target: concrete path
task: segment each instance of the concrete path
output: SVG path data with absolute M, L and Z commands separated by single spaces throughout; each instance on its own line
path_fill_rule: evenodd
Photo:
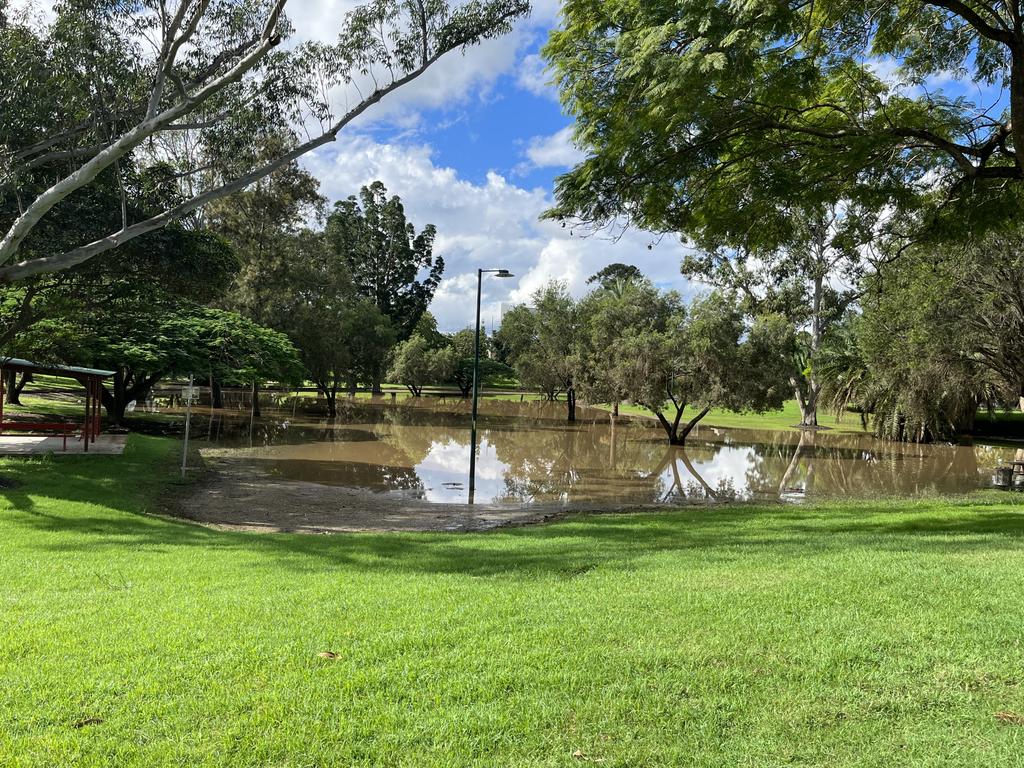
M 35 455 L 51 453 L 64 456 L 63 437 L 56 435 L 0 435 L 0 455 Z M 66 455 L 119 455 L 123 453 L 127 439 L 127 435 L 100 435 L 95 442 L 90 444 L 88 452 L 84 452 L 81 440 L 76 436 L 68 436 Z

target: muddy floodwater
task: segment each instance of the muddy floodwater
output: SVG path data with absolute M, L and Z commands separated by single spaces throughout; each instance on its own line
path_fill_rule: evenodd
M 515 507 L 534 505 L 592 506 L 702 501 L 856 498 L 961 493 L 990 485 L 994 467 L 1013 459 L 1014 449 L 978 444 L 969 446 L 896 444 L 830 430 L 765 431 L 721 428 L 706 423 L 692 433 L 685 448 L 669 447 L 656 421 L 639 418 L 612 419 L 605 411 L 583 408 L 578 423 L 568 424 L 561 404 L 481 401 L 474 503 L 483 505 Z M 198 408 L 193 413 L 192 436 L 203 457 L 281 481 L 349 489 L 383 500 L 449 505 L 467 503 L 470 447 L 469 404 L 463 401 L 412 398 L 402 401 L 339 400 L 339 416 L 331 421 L 312 403 L 294 410 L 289 406 L 263 410 L 262 418 L 252 419 L 247 411 Z

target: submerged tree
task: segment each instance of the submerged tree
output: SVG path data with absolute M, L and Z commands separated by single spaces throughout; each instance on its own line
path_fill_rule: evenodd
M 770 250 L 720 249 L 696 252 L 685 257 L 682 266 L 684 275 L 741 295 L 745 312 L 754 316 L 779 315 L 790 321 L 794 335 L 789 381 L 801 415 L 800 426 L 815 427 L 818 423 L 817 414 L 821 383 L 816 369 L 819 350 L 830 331 L 856 297 L 865 263 L 856 250 L 845 247 L 841 222 L 842 211 L 833 206 L 825 210 L 794 212 L 793 240 L 784 247 Z
M 880 437 L 921 442 L 950 439 L 972 428 L 979 405 L 1019 406 L 1024 386 L 1024 238 L 1018 228 L 994 231 L 975 244 L 938 253 L 924 246 L 907 251 L 902 258 L 865 280 L 860 312 L 849 316 L 823 349 L 819 369 L 828 401 L 839 411 L 854 406 Z
M 578 386 L 590 402 L 630 401 L 655 413 L 671 444 L 682 445 L 692 430 L 713 407 L 760 411 L 782 406 L 786 390 L 784 350 L 789 342 L 788 326 L 778 318 L 762 318 L 749 327 L 738 304 L 719 293 L 684 306 L 677 293 L 662 293 L 648 282 L 631 284 L 622 292 L 598 291 L 585 298 L 580 311 L 587 321 L 580 357 Z M 689 407 L 694 411 L 684 423 L 683 417 Z
M 378 181 L 361 190 L 359 198 L 353 196 L 336 204 L 326 224 L 326 241 L 346 266 L 357 293 L 373 303 L 390 322 L 399 341 L 409 338 L 427 309 L 443 273 L 444 263 L 441 257 L 434 257 L 432 249 L 437 230 L 429 223 L 418 235 L 412 223 L 407 221 L 401 200 L 396 196 L 389 197 L 383 184 Z M 369 374 L 375 390 L 379 390 L 383 369 L 379 368 Z
M 391 380 L 405 385 L 414 397 L 420 397 L 426 385 L 442 383 L 449 380 L 454 370 L 454 352 L 450 346 L 432 347 L 426 338 L 417 333 L 395 347 L 389 373 Z
M 496 335 L 498 342 L 505 351 L 506 359 L 512 366 L 522 385 L 539 389 L 549 401 L 555 400 L 560 393 L 565 395 L 568 422 L 576 421 L 576 390 L 574 385 L 579 317 L 577 305 L 562 283 L 553 282 L 537 290 L 531 298 L 531 306 L 523 305 L 514 308 L 503 317 L 502 325 Z

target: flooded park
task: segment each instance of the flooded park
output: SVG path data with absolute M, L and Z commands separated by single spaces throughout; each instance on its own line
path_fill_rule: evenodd
M 202 460 L 234 477 L 259 478 L 264 484 L 304 491 L 303 505 L 313 497 L 330 506 L 331 490 L 366 507 L 424 509 L 472 504 L 493 509 L 594 509 L 665 504 L 901 497 L 964 493 L 991 485 L 994 468 L 1013 459 L 1014 449 L 990 445 L 907 444 L 882 441 L 866 434 L 832 430 L 750 430 L 701 424 L 682 447 L 669 446 L 654 419 L 611 415 L 605 410 L 581 407 L 578 422 L 567 424 L 563 404 L 486 399 L 481 402 L 474 493 L 469 492 L 471 438 L 469 401 L 429 397 L 395 400 L 385 398 L 341 400 L 337 419 L 327 419 L 312 399 L 283 400 L 255 416 L 240 402 L 236 408 L 197 408 L 192 415 L 192 438 Z M 242 496 L 243 506 L 261 501 L 262 492 Z M 274 502 L 288 506 L 279 494 Z

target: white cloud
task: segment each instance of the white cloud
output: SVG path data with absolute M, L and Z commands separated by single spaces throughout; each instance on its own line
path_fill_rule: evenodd
M 517 277 L 512 280 L 485 279 L 483 284 L 484 320 L 498 316 L 497 306 L 504 302 L 521 302 L 549 279 L 564 280 L 576 296 L 586 292 L 586 278 L 611 262 L 633 263 L 660 285 L 681 288 L 687 284 L 678 271 L 683 248 L 675 238 L 668 238 L 648 249 L 653 237 L 643 232 L 628 232 L 616 241 L 596 236 L 584 238 L 554 222 L 539 221 L 540 214 L 554 202 L 542 188 L 525 189 L 492 171 L 481 184 L 464 179 L 452 168 L 436 165 L 429 146 L 378 142 L 369 137 L 349 135 L 336 145 L 306 158 L 305 164 L 322 182 L 322 192 L 332 200 L 343 199 L 377 178 L 384 182 L 392 194 L 400 195 L 410 218 L 418 228 L 430 222 L 439 228 L 435 251 L 446 259 L 445 277 L 431 307 L 443 329 L 452 330 L 472 324 L 475 301 L 477 268 L 509 268 Z
M 530 168 L 567 168 L 575 165 L 585 158 L 585 153 L 578 148 L 573 141 L 573 126 L 568 126 L 550 136 L 536 136 L 531 139 L 525 153 Z
M 557 91 L 550 83 L 551 76 L 546 69 L 546 63 L 539 54 L 530 54 L 522 58 L 519 64 L 517 75 L 517 84 L 525 90 L 535 95 L 550 98 L 557 101 L 558 97 Z

